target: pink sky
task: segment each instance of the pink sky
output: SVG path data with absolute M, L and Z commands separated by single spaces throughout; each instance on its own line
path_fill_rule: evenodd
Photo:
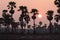
M 0 0 L 0 12 L 2 15 L 2 10 L 5 9 L 7 9 L 8 2 L 13 1 L 15 1 L 17 6 L 16 11 L 13 17 L 14 17 L 17 22 L 18 20 L 18 19 L 20 12 L 17 12 L 19 6 L 24 5 L 26 5 L 28 7 L 29 13 L 33 7 L 34 8 L 38 9 L 40 14 L 42 14 L 43 18 L 42 16 L 41 20 L 37 17 L 36 22 L 37 23 L 40 21 L 43 21 L 45 25 L 46 21 L 48 24 L 48 20 L 46 18 L 46 14 L 45 13 L 49 10 L 54 10 L 55 13 L 53 14 L 56 14 L 57 7 L 54 5 L 54 0 Z M 31 20 L 30 24 L 32 22 Z M 1 14 L 0 16 L 1 18 Z M 53 19 L 53 21 L 54 21 L 54 20 Z M 38 20 L 38 21 L 37 21 L 37 20 Z

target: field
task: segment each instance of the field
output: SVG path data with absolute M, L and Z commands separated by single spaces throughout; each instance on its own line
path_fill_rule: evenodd
M 22 39 L 27 40 L 56 40 L 60 39 L 60 34 L 29 34 L 31 35 L 27 34 L 0 34 L 0 39 L 5 40 L 24 40 Z

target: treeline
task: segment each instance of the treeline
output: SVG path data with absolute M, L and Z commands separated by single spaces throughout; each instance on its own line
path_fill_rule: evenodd
M 49 20 L 49 25 L 48 28 L 46 28 L 47 27 L 47 24 L 45 24 L 45 25 L 41 26 L 42 24 L 41 20 L 38 25 L 35 24 L 35 20 L 36 20 L 36 15 L 38 15 L 39 14 L 37 9 L 34 9 L 35 8 L 31 9 L 31 12 L 28 12 L 27 6 L 24 6 L 22 5 L 22 6 L 19 6 L 18 12 L 21 11 L 21 13 L 19 18 L 19 22 L 15 22 L 14 18 L 13 18 L 13 15 L 14 15 L 15 11 L 14 8 L 16 8 L 16 3 L 15 2 L 12 2 L 13 1 L 9 2 L 9 4 L 7 6 L 8 7 L 9 11 L 8 10 L 4 10 L 2 11 L 2 18 L 0 18 L 0 32 L 18 32 L 18 33 L 60 33 L 60 25 L 58 23 L 60 19 L 60 1 L 59 0 L 56 0 L 54 2 L 55 5 L 58 7 L 57 14 L 54 16 L 54 18 L 53 18 L 54 11 L 53 10 L 48 10 L 46 14 L 47 14 L 47 20 Z M 30 19 L 32 18 L 33 19 L 33 26 L 29 25 L 29 23 L 31 21 Z M 54 23 L 54 25 L 52 24 L 52 19 L 54 19 L 56 22 Z M 29 13 L 34 15 L 31 16 L 31 18 L 30 17 Z M 26 29 L 26 27 L 28 28 Z M 20 30 L 19 27 L 20 27 Z M 31 29 L 32 26 L 32 29 Z M 10 12 L 8 13 L 8 12 Z M 2 25 L 4 25 L 2 26 Z M 4 27 L 3 27 L 4 26 Z

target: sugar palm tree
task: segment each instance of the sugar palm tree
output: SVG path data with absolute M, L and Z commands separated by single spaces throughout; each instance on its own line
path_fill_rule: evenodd
M 22 25 L 20 25 L 22 29 L 23 31 L 24 23 L 24 19 L 25 21 L 28 25 L 29 20 L 29 16 L 28 13 L 27 15 L 28 11 L 26 6 L 19 6 L 18 12 L 19 11 L 21 10 L 22 13 L 21 14 L 19 20 L 21 24 Z M 25 27 L 26 27 L 26 26 L 25 25 Z
M 35 23 L 36 15 L 38 14 L 38 10 L 37 9 L 33 9 L 32 8 L 31 13 L 33 13 L 32 20 L 33 18 L 33 24 L 34 22 L 33 26 L 34 24 L 34 34 L 35 32 Z
M 55 6 L 56 4 L 59 9 L 58 8 L 57 13 L 59 13 L 58 15 L 55 15 L 55 19 L 57 23 L 59 22 L 60 18 L 59 19 L 60 16 L 60 0 L 55 0 L 54 2 Z
M 28 23 L 29 17 L 28 13 L 27 15 L 28 11 L 26 6 L 20 6 L 18 11 L 22 10 L 20 11 L 22 11 L 21 18 L 22 22 L 24 18 L 27 24 Z
M 10 17 L 12 17 L 8 14 L 6 13 L 9 11 L 6 10 L 1 11 L 3 12 L 2 17 L 3 15 L 4 22 L 4 26 L 7 26 L 7 30 L 9 28 L 10 22 Z
M 35 26 L 35 24 L 36 14 L 38 14 L 38 10 L 36 9 L 32 9 L 31 13 L 33 13 L 32 19 L 35 20 L 33 22 Z
M 50 34 L 52 31 L 52 22 L 51 22 L 53 18 L 53 11 L 51 10 L 50 9 L 47 13 L 47 18 L 49 21 L 50 22 L 49 26 Z
M 15 7 L 16 9 L 16 3 L 11 1 L 10 3 L 9 1 L 8 9 L 10 9 L 10 11 L 9 11 L 11 14 L 12 17 L 15 11 L 14 10 Z
M 3 10 L 3 14 L 2 14 L 4 21 L 4 25 L 7 26 L 8 29 L 10 25 L 13 21 L 13 19 L 10 14 L 6 13 L 9 12 L 7 10 Z

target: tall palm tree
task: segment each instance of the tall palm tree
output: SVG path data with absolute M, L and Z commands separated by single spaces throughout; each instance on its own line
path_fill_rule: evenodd
M 2 15 L 4 19 L 4 25 L 8 27 L 6 28 L 9 28 L 11 23 L 12 23 L 13 19 L 10 14 L 6 13 L 9 12 L 7 10 L 3 10 L 3 14 Z
M 36 14 L 38 14 L 38 10 L 36 9 L 32 9 L 31 13 L 33 13 L 32 19 L 35 21 L 33 22 L 35 26 L 35 24 Z
M 28 11 L 26 6 L 20 6 L 18 11 L 20 11 L 21 9 L 22 13 L 20 19 L 21 20 L 23 21 L 23 18 L 26 22 L 27 24 L 29 20 L 30 19 L 28 13 L 27 15 Z
M 23 30 L 24 23 L 24 19 L 27 24 L 28 24 L 30 19 L 28 13 L 27 7 L 25 6 L 19 6 L 18 12 L 19 11 L 21 10 L 22 13 L 21 14 L 19 20 L 20 21 L 22 30 Z
M 51 22 L 53 18 L 53 11 L 51 10 L 50 9 L 47 13 L 47 18 L 49 21 L 50 22 L 49 26 L 50 34 L 52 31 L 52 22 Z
M 33 18 L 33 24 L 34 22 L 33 26 L 34 24 L 34 34 L 35 32 L 35 23 L 36 15 L 38 14 L 38 10 L 37 9 L 33 9 L 32 8 L 31 13 L 33 13 L 32 20 Z
M 8 9 L 10 9 L 10 11 L 9 11 L 11 14 L 12 17 L 15 11 L 14 10 L 15 7 L 16 9 L 16 3 L 11 1 L 10 3 L 9 1 Z
M 59 13 L 58 15 L 55 15 L 55 19 L 58 24 L 59 19 L 60 20 L 59 16 L 60 17 L 60 0 L 55 0 L 54 2 L 55 6 L 56 4 L 58 8 L 57 13 Z

